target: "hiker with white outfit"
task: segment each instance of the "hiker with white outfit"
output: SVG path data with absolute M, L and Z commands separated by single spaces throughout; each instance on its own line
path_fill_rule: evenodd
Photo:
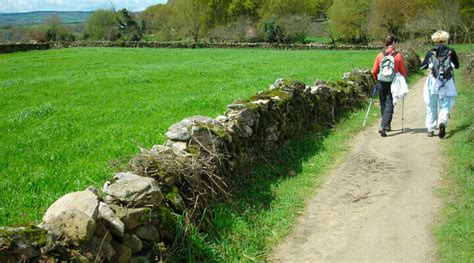
M 394 46 L 396 38 L 393 35 L 386 38 L 384 51 L 380 52 L 376 57 L 372 71 L 372 74 L 377 83 L 381 108 L 382 119 L 379 132 L 382 137 L 387 137 L 387 132 L 391 130 L 391 124 L 394 108 L 393 99 L 391 89 L 391 85 L 396 77 L 397 73 L 400 73 L 405 78 L 407 74 L 406 66 L 405 68 L 403 57 L 400 53 L 396 51 Z
M 448 47 L 449 33 L 442 31 L 436 31 L 431 37 L 433 41 L 437 46 L 428 51 L 422 64 L 420 69 L 425 69 L 429 68 L 431 72 L 425 84 L 424 91 L 424 100 L 427 105 L 426 118 L 425 124 L 427 129 L 427 135 L 433 138 L 435 129 L 438 125 L 439 130 L 438 134 L 439 138 L 444 138 L 446 134 L 446 130 L 449 114 L 455 102 L 457 91 L 455 87 L 453 68 L 458 69 L 459 65 L 458 57 L 454 49 Z M 439 113 L 438 110 L 438 103 L 439 105 Z

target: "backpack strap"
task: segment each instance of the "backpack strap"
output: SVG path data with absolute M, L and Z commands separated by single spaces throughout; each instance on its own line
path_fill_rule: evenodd
M 395 50 L 392 51 L 394 52 L 388 53 L 384 50 L 385 51 L 382 51 L 384 57 L 388 55 L 390 55 L 394 57 L 399 53 Z

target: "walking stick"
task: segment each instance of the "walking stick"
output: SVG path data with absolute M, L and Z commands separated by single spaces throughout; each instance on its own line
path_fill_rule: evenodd
M 402 102 L 402 130 L 401 128 L 403 134 L 404 130 L 404 101 L 405 97 L 403 95 Z
M 366 121 L 367 121 L 371 106 L 373 102 L 376 92 L 376 85 L 374 85 L 371 99 L 367 112 L 365 116 L 364 122 L 363 123 L 363 127 L 365 127 Z

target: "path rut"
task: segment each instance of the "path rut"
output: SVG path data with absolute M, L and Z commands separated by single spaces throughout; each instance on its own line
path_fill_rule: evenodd
M 308 201 L 306 209 L 297 222 L 292 234 L 276 248 L 267 260 L 279 262 L 338 262 L 345 261 L 368 262 L 436 262 L 436 248 L 431 226 L 436 222 L 441 204 L 434 191 L 440 186 L 443 169 L 442 145 L 444 141 L 436 137 L 428 138 L 424 127 L 425 109 L 422 94 L 423 85 L 426 78 L 422 78 L 411 89 L 405 101 L 404 132 L 401 132 L 401 105 L 396 105 L 392 125 L 393 131 L 388 133 L 388 137 L 382 138 L 377 132 L 380 121 L 356 135 L 350 152 L 347 157 L 327 178 L 314 198 Z

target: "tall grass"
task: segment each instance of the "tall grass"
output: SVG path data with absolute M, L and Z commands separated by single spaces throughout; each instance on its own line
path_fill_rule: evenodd
M 78 48 L 57 50 L 39 51 L 0 55 L 0 190 L 0 225 L 10 225 L 27 221 L 38 222 L 46 208 L 56 199 L 67 192 L 81 190 L 90 185 L 98 187 L 131 156 L 138 152 L 137 146 L 147 147 L 164 142 L 166 129 L 175 122 L 192 115 L 206 115 L 214 117 L 225 111 L 225 105 L 240 97 L 244 98 L 266 88 L 278 78 L 299 79 L 310 85 L 315 79 L 335 80 L 340 78 L 342 73 L 356 67 L 369 68 L 377 51 L 308 51 L 205 49 L 187 50 L 161 49 Z

